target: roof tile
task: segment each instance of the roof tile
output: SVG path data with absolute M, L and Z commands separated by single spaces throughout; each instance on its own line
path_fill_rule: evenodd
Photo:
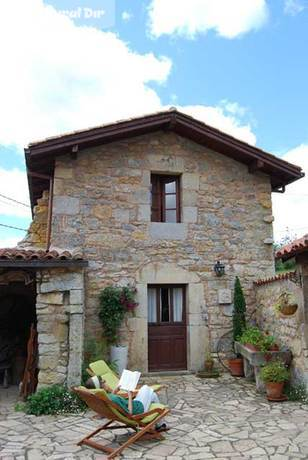
M 281 248 L 276 252 L 276 258 L 281 258 L 285 260 L 290 258 L 300 253 L 308 251 L 308 234 L 307 234 L 302 237 L 298 239 L 297 239 Z
M 38 249 L 37 250 L 33 249 L 6 248 L 5 248 L 0 248 L 0 260 L 43 260 L 83 260 L 82 254 L 78 253 L 72 253 L 66 250 L 61 251 L 56 250 L 52 250 L 48 252 Z

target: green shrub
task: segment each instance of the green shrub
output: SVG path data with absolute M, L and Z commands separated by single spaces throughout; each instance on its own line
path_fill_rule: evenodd
M 61 385 L 53 385 L 51 386 L 42 388 L 32 395 L 28 397 L 26 403 L 22 409 L 28 414 L 39 416 L 40 415 L 53 415 L 69 413 L 79 413 L 86 410 L 86 405 L 80 398 L 66 387 Z
M 261 378 L 264 382 L 269 383 L 273 382 L 274 383 L 281 383 L 286 381 L 289 380 L 290 376 L 290 372 L 286 367 L 282 361 L 276 360 L 274 361 L 270 361 L 269 363 L 262 367 L 260 375 Z
M 234 289 L 234 296 L 233 319 L 233 340 L 236 341 L 239 336 L 241 336 L 246 328 L 246 317 L 245 319 L 246 311 L 246 304 L 240 281 L 238 277 L 236 277 Z
M 99 317 L 104 331 L 104 335 L 108 344 L 117 344 L 118 340 L 118 332 L 126 313 L 130 311 L 133 311 L 138 304 L 135 301 L 136 289 L 129 286 L 125 287 L 109 286 L 102 290 L 99 296 L 100 306 L 99 313 Z

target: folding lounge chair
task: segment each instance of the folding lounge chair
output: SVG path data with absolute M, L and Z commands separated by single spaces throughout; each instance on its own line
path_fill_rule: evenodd
M 143 414 L 133 415 L 128 414 L 117 405 L 112 402 L 108 397 L 104 389 L 88 390 L 83 387 L 76 387 L 72 389 L 87 405 L 91 409 L 101 416 L 105 417 L 108 421 L 103 425 L 82 439 L 78 444 L 80 446 L 84 444 L 108 454 L 106 459 L 111 459 L 117 456 L 127 447 L 141 439 L 153 440 L 151 439 L 163 440 L 164 436 L 159 432 L 155 430 L 155 424 L 169 413 L 170 409 L 161 404 L 152 404 L 149 411 Z M 124 429 L 122 428 L 132 429 L 135 433 L 130 436 L 126 442 L 117 448 L 113 448 L 107 445 L 104 445 L 90 439 L 103 430 L 107 430 Z
M 111 370 L 111 368 L 107 365 L 105 361 L 101 360 L 97 361 L 89 364 L 89 369 L 87 369 L 88 374 L 92 376 L 96 375 L 101 376 L 112 389 L 114 389 L 118 386 L 119 378 L 117 374 Z M 161 384 L 149 385 L 155 392 L 159 392 L 162 389 L 167 387 Z M 127 392 L 121 391 L 118 394 L 121 396 L 127 396 Z M 138 391 L 138 386 L 137 389 Z

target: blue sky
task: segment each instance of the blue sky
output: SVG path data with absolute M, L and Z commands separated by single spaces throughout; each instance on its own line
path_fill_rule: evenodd
M 169 105 L 174 105 L 219 128 L 299 165 L 308 171 L 308 63 L 307 54 L 308 32 L 308 0 L 189 0 L 150 0 L 141 2 L 136 0 L 29 0 L 22 3 L 12 0 L 4 3 L 0 20 L 0 52 L 4 63 L 0 78 L 0 91 L 2 128 L 0 132 L 0 194 L 10 196 L 24 203 L 28 202 L 22 149 L 30 140 L 160 109 Z M 300 236 L 308 231 L 308 181 L 304 179 L 289 187 L 286 194 L 273 197 L 275 221 L 275 237 L 279 240 L 289 227 L 290 234 Z M 30 221 L 29 208 L 10 203 L 0 196 L 0 223 L 27 229 Z M 8 246 L 24 235 L 22 231 L 0 227 L 0 246 Z

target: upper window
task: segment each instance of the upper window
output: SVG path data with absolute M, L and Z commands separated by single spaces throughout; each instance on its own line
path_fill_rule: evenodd
M 179 176 L 151 174 L 151 191 L 152 195 L 151 212 L 151 222 L 166 222 L 173 223 L 180 222 L 180 199 L 179 192 L 180 188 L 179 184 Z

